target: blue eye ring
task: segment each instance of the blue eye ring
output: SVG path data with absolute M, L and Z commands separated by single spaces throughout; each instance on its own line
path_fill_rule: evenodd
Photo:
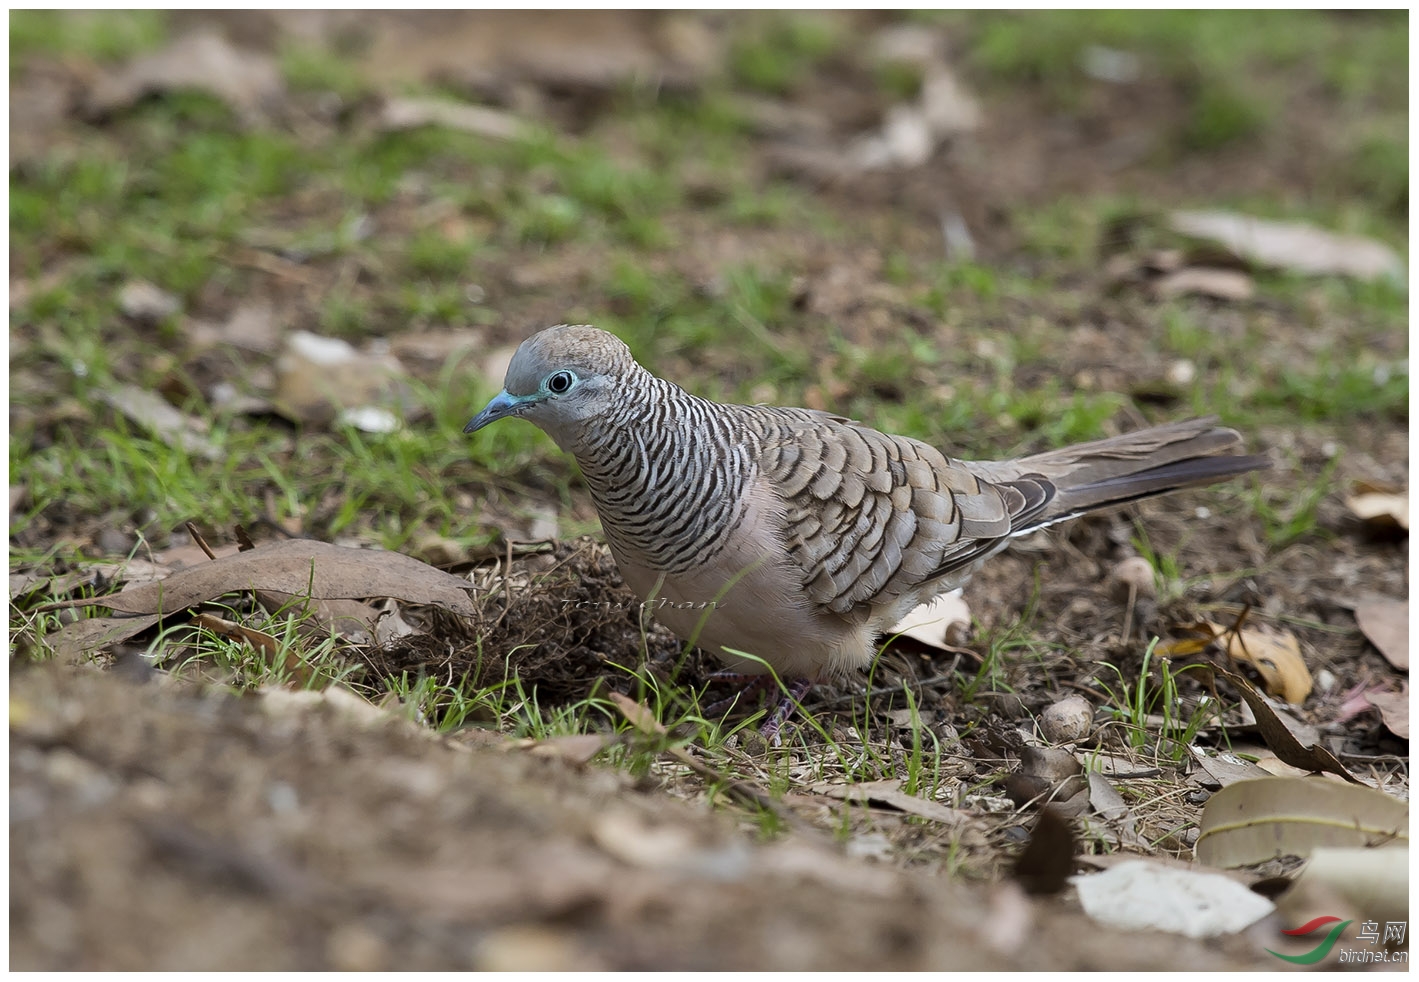
M 545 383 L 547 390 L 552 393 L 558 395 L 563 394 L 570 390 L 576 380 L 576 376 L 568 370 L 560 370 L 548 376 Z

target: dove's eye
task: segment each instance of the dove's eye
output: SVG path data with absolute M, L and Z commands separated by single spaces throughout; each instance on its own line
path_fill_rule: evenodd
M 563 394 L 571 388 L 575 380 L 575 376 L 569 371 L 561 370 L 550 375 L 545 383 L 548 390 L 554 394 Z

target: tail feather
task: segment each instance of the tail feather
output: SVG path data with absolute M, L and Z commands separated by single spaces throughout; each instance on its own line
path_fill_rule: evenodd
M 1209 417 L 1168 424 L 1012 460 L 968 465 L 981 477 L 997 483 L 1044 480 L 1054 491 L 1046 504 L 1024 518 L 1012 531 L 1018 532 L 1053 523 L 1094 510 L 1218 481 L 1271 466 L 1265 457 L 1232 453 L 1242 440 L 1235 430 L 1217 425 L 1215 418 Z
M 1148 429 L 1007 461 L 959 461 L 980 479 L 1008 487 L 1014 492 L 1010 531 L 997 537 L 976 539 L 947 554 L 928 578 L 943 576 L 968 567 L 1004 548 L 1009 539 L 1096 510 L 1195 486 L 1205 485 L 1271 465 L 1265 457 L 1229 453 L 1241 440 L 1236 431 L 1215 425 L 1214 418 L 1202 418 Z
M 1184 458 L 1131 473 L 1116 474 L 1093 482 L 1077 485 L 1062 481 L 1057 487 L 1057 492 L 1041 524 L 1061 520 L 1093 510 L 1122 504 L 1191 487 L 1208 485 L 1235 476 L 1271 466 L 1265 457 L 1250 455 L 1228 455 Z

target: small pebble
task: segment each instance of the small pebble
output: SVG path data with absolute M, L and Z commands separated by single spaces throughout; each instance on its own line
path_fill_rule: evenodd
M 1051 744 L 1074 743 L 1084 738 L 1092 730 L 1093 716 L 1093 707 L 1083 696 L 1075 694 L 1064 698 L 1046 708 L 1039 718 L 1040 731 Z

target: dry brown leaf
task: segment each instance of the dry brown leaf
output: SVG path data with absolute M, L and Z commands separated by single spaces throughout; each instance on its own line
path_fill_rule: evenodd
M 1106 821 L 1117 829 L 1120 844 L 1135 850 L 1151 853 L 1155 850 L 1137 831 L 1130 809 L 1117 789 L 1100 773 L 1092 771 L 1087 773 L 1090 807 Z
M 1253 665 L 1262 677 L 1268 693 L 1296 706 L 1302 704 L 1313 689 L 1313 679 L 1301 655 L 1298 641 L 1290 631 L 1249 628 L 1234 629 L 1208 621 L 1199 621 L 1194 623 L 1177 625 L 1176 629 L 1192 636 L 1160 642 L 1154 652 L 1161 657 L 1178 658 L 1198 654 L 1215 642 L 1235 661 L 1242 661 Z
M 964 640 L 963 635 L 970 627 L 970 610 L 958 592 L 953 591 L 939 596 L 915 608 L 890 629 L 888 635 L 905 635 L 932 647 L 943 650 Z
M 470 133 L 497 140 L 514 140 L 529 134 L 533 131 L 526 121 L 511 113 L 486 107 L 444 99 L 408 97 L 391 97 L 385 101 L 379 120 L 380 128 L 390 131 L 398 131 L 427 126 L 436 126 Z
M 1254 280 L 1247 274 L 1237 270 L 1206 267 L 1186 267 L 1166 274 L 1151 282 L 1148 287 L 1156 297 L 1167 298 L 1188 295 L 1204 296 L 1227 301 L 1239 302 L 1251 299 L 1255 292 Z
M 193 618 L 193 624 L 219 635 L 244 641 L 266 656 L 273 656 L 279 653 L 281 646 L 279 641 L 273 636 L 265 632 L 249 628 L 236 622 L 219 617 L 214 614 L 203 612 Z
M 613 734 L 594 733 L 564 736 L 529 742 L 527 749 L 532 755 L 560 760 L 580 766 L 588 763 L 596 756 L 617 741 Z
M 970 817 L 966 813 L 937 802 L 911 795 L 901 789 L 901 781 L 896 778 L 855 784 L 844 784 L 820 782 L 810 786 L 805 790 L 836 799 L 881 805 L 903 812 L 950 825 L 960 825 L 968 821 Z
M 465 617 L 476 614 L 466 592 L 472 586 L 466 581 L 398 553 L 380 550 L 348 548 L 311 540 L 296 539 L 270 543 L 197 566 L 178 570 L 163 580 L 137 585 L 104 597 L 65 602 L 63 606 L 103 606 L 130 614 L 159 614 L 180 611 L 231 592 L 267 590 L 316 599 L 356 599 L 372 597 L 392 597 L 411 603 L 434 605 Z
M 1383 847 L 1408 844 L 1408 804 L 1361 784 L 1346 785 L 1319 778 L 1267 777 L 1233 784 L 1213 795 L 1204 806 L 1196 852 L 1200 861 L 1223 868 L 1248 865 L 1287 855 L 1308 856 L 1314 848 L 1325 846 Z
M 188 453 L 210 460 L 220 459 L 222 451 L 203 436 L 207 429 L 206 423 L 198 418 L 186 416 L 153 391 L 129 385 L 120 385 L 115 388 L 99 390 L 95 394 L 98 399 L 116 409 L 133 422 L 147 430 L 162 441 L 180 446 Z
M 1386 277 L 1404 280 L 1404 263 L 1398 254 L 1382 243 L 1363 237 L 1337 235 L 1305 223 L 1267 221 L 1239 214 L 1219 211 L 1178 211 L 1170 215 L 1170 223 L 1175 231 L 1185 235 L 1216 242 L 1241 258 L 1259 265 L 1315 275 L 1338 274 L 1369 280 Z
M 1204 787 L 1221 788 L 1245 780 L 1253 780 L 1267 777 L 1267 772 L 1256 764 L 1246 760 L 1235 754 L 1209 750 L 1193 745 L 1188 747 L 1202 771 L 1211 780 L 1203 780 L 1200 775 L 1193 774 L 1193 780 Z
M 1408 605 L 1407 601 L 1375 601 L 1356 605 L 1354 615 L 1361 630 L 1364 634 L 1392 666 L 1408 671 L 1409 636 Z
M 61 662 L 70 663 L 79 662 L 94 652 L 126 640 L 154 626 L 160 619 L 157 614 L 87 618 L 67 625 L 47 636 L 46 640 L 54 649 L 57 657 Z
M 627 720 L 633 727 L 643 733 L 650 735 L 664 735 L 667 731 L 648 707 L 620 693 L 613 691 L 608 695 Z
M 323 637 L 335 635 L 358 644 L 367 643 L 371 638 L 372 627 L 380 623 L 380 610 L 367 602 L 350 599 L 311 599 L 304 596 L 270 590 L 259 590 L 254 593 L 257 600 L 269 614 L 292 613 L 300 619 L 296 629 L 305 637 Z
M 1367 692 L 1365 696 L 1369 703 L 1377 708 L 1385 725 L 1391 732 L 1405 740 L 1409 740 L 1409 696 L 1407 683 L 1405 683 L 1399 692 Z
M 1301 705 L 1313 689 L 1313 679 L 1301 655 L 1298 640 L 1288 631 L 1271 632 L 1253 628 L 1245 628 L 1225 633 L 1226 653 L 1237 661 L 1243 661 L 1253 665 L 1261 675 L 1269 693 L 1295 705 Z
M 1331 752 L 1318 744 L 1304 746 L 1266 702 L 1264 698 L 1245 678 L 1212 665 L 1208 670 L 1223 678 L 1235 687 L 1255 716 L 1258 731 L 1266 745 L 1285 763 L 1308 770 L 1334 773 L 1351 783 L 1360 784 Z
M 281 653 L 282 645 L 275 637 L 269 634 L 217 616 L 206 612 L 194 616 L 192 623 L 219 635 L 244 641 L 257 651 L 269 658 L 274 658 Z M 314 673 L 295 648 L 285 650 L 282 667 L 297 685 L 305 687 L 314 679 Z
M 261 120 L 269 109 L 276 105 L 284 93 L 284 85 L 277 62 L 269 55 L 235 47 L 217 32 L 204 30 L 185 35 L 160 51 L 135 59 L 118 73 L 101 78 L 88 95 L 85 108 L 91 113 L 103 115 L 129 107 L 147 95 L 182 89 L 197 89 L 211 93 L 228 104 L 238 115 L 249 123 Z

